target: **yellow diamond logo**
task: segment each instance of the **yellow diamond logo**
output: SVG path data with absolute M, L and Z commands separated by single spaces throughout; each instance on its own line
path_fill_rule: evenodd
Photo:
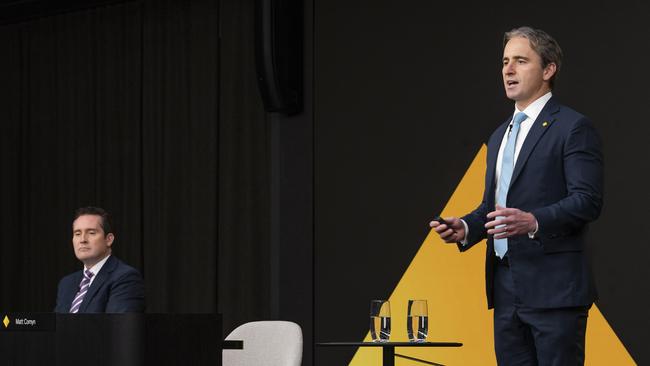
M 7 328 L 10 322 L 9 318 L 7 318 L 9 317 L 5 315 L 4 320 L 3 318 L 3 323 L 5 327 L 6 328 Z

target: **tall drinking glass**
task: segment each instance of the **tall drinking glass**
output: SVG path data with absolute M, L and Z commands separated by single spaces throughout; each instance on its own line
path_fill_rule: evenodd
M 428 334 L 428 321 L 427 300 L 408 300 L 407 317 L 407 333 L 410 342 L 425 342 Z
M 386 300 L 372 300 L 370 304 L 370 331 L 373 342 L 386 342 L 390 339 L 391 325 L 390 302 Z

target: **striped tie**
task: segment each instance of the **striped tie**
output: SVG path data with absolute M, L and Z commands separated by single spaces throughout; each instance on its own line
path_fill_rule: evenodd
M 90 283 L 91 279 L 94 275 L 91 271 L 86 269 L 84 272 L 84 276 L 80 284 L 80 287 L 73 301 L 69 313 L 77 313 L 84 298 L 88 290 Z

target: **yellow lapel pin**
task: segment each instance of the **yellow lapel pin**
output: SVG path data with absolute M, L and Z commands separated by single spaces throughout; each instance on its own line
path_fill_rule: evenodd
M 549 124 L 550 123 L 546 121 L 545 120 L 542 124 L 543 127 L 547 127 Z

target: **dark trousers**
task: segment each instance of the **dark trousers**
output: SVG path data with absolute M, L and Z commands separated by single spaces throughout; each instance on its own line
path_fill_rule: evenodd
M 528 365 L 545 366 L 565 366 L 584 365 L 585 333 L 589 307 L 578 307 L 551 309 L 536 309 L 523 306 L 515 295 L 513 279 L 509 267 L 506 263 L 501 262 L 495 268 L 494 298 L 495 302 L 494 315 L 494 336 L 497 361 L 500 366 Z

